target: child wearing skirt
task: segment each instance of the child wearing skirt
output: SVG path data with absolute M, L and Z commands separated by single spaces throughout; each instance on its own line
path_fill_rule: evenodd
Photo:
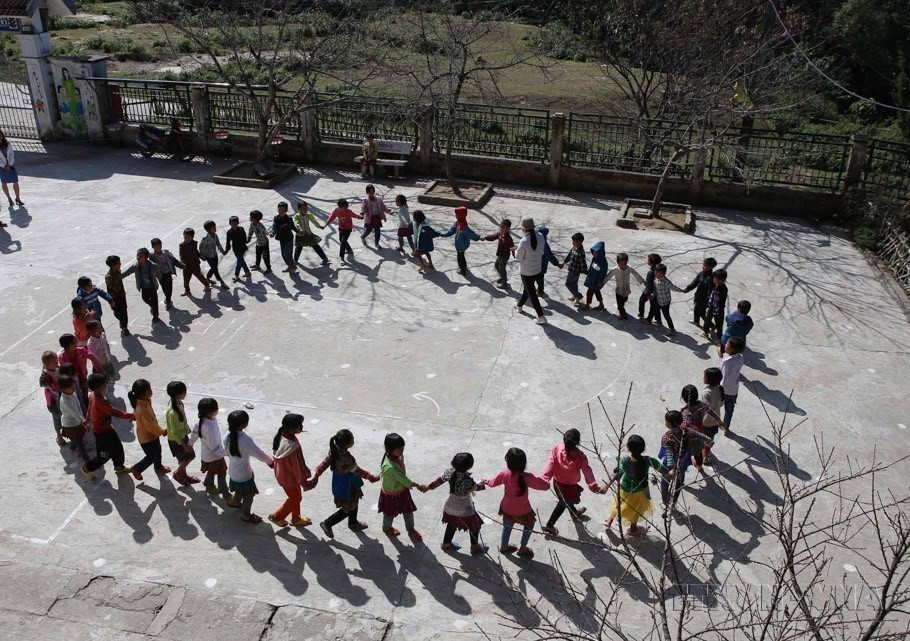
M 167 441 L 170 452 L 178 462 L 178 466 L 172 477 L 182 485 L 189 485 L 200 482 L 198 478 L 190 476 L 187 472 L 187 467 L 191 461 L 195 459 L 195 453 L 189 439 L 190 431 L 186 418 L 183 402 L 187 393 L 187 386 L 181 381 L 171 381 L 166 388 L 166 392 L 170 400 L 166 410 Z M 218 441 L 220 447 L 220 435 Z
M 587 508 L 577 507 L 583 490 L 579 484 L 582 474 L 590 490 L 596 493 L 604 492 L 596 482 L 593 472 L 584 453 L 578 449 L 581 434 L 575 429 L 570 429 L 565 432 L 562 445 L 558 445 L 552 450 L 541 478 L 548 482 L 552 480 L 552 488 L 559 501 L 542 531 L 552 536 L 559 536 L 555 524 L 567 509 L 573 521 L 578 521 Z
M 271 468 L 274 464 L 272 458 L 258 447 L 251 437 L 243 432 L 249 424 L 249 414 L 243 410 L 234 410 L 228 416 L 228 423 L 229 433 L 224 442 L 224 446 L 230 455 L 229 460 L 230 491 L 233 493 L 234 501 L 227 504 L 232 507 L 237 507 L 238 500 L 241 511 L 241 520 L 248 523 L 257 524 L 262 522 L 262 518 L 252 512 L 252 505 L 255 496 L 258 492 L 251 464 L 251 458 L 256 458 L 265 463 Z
M 644 455 L 645 443 L 643 438 L 637 435 L 632 435 L 627 442 L 628 455 L 619 459 L 617 467 L 611 476 L 610 485 L 618 478 L 620 483 L 618 495 L 615 499 L 609 517 L 604 523 L 609 532 L 616 516 L 629 523 L 627 534 L 631 536 L 642 535 L 647 531 L 647 527 L 638 527 L 638 521 L 649 514 L 652 508 L 648 483 L 648 470 L 653 469 L 668 477 L 672 477 L 673 471 L 667 471 L 658 459 Z
M 361 489 L 364 479 L 374 483 L 378 481 L 380 477 L 360 468 L 350 451 L 354 444 L 354 436 L 348 429 L 341 429 L 330 440 L 330 453 L 315 470 L 313 480 L 315 485 L 322 473 L 331 468 L 332 472 L 332 491 L 337 511 L 324 521 L 320 523 L 320 527 L 328 538 L 333 539 L 334 535 L 332 528 L 343 520 L 347 519 L 349 528 L 353 531 L 362 531 L 368 527 L 366 523 L 357 520 L 360 499 L 364 496 Z
M 239 507 L 240 505 L 231 494 L 227 481 L 228 466 L 225 460 L 226 454 L 217 420 L 219 409 L 217 401 L 209 397 L 200 399 L 197 408 L 198 420 L 191 434 L 189 443 L 192 447 L 196 441 L 201 441 L 200 457 L 201 461 L 201 471 L 206 475 L 203 482 L 207 494 L 220 494 L 230 507 Z
M 549 483 L 541 478 L 525 471 L 527 462 L 525 452 L 518 448 L 510 448 L 507 452 L 505 458 L 507 469 L 500 472 L 496 477 L 483 481 L 487 487 L 504 486 L 504 494 L 500 506 L 499 513 L 503 518 L 503 526 L 500 553 L 509 554 L 517 550 L 519 556 L 530 559 L 535 555 L 528 545 L 536 520 L 536 516 L 529 501 L 529 489 L 542 490 L 548 489 Z M 521 546 L 517 548 L 509 543 L 512 531 L 515 525 L 522 525 Z
M 406 239 L 413 252 L 414 246 L 412 222 L 405 195 L 399 194 L 395 200 L 399 224 L 397 232 L 398 244 L 399 244 L 398 251 L 404 253 L 404 240 Z
M 459 550 L 460 546 L 453 541 L 456 530 L 467 531 L 471 542 L 471 554 L 484 554 L 489 548 L 479 542 L 479 534 L 483 521 L 478 515 L 474 506 L 473 497 L 474 492 L 485 490 L 484 484 L 475 482 L 470 473 L 474 460 L 471 453 L 456 453 L 451 462 L 451 468 L 447 470 L 438 478 L 427 486 L 427 490 L 435 489 L 444 483 L 448 484 L 450 493 L 443 510 L 442 522 L 446 524 L 446 528 L 441 549 L 449 551 Z
M 422 535 L 415 529 L 414 514 L 416 507 L 411 496 L 410 490 L 413 486 L 425 493 L 426 487 L 415 483 L 407 477 L 403 454 L 405 439 L 396 433 L 391 433 L 386 436 L 384 441 L 385 453 L 382 460 L 380 475 L 382 482 L 378 505 L 378 511 L 383 514 L 383 531 L 388 537 L 400 536 L 400 531 L 393 527 L 393 519 L 402 514 L 409 537 L 416 543 L 422 541 Z

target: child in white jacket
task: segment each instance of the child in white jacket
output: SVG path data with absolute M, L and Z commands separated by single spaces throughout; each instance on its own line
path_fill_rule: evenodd
M 230 504 L 233 498 L 226 481 L 227 465 L 225 461 L 225 450 L 222 444 L 222 438 L 216 417 L 219 409 L 216 399 L 206 397 L 201 399 L 198 404 L 198 420 L 189 437 L 189 444 L 192 448 L 197 441 L 201 441 L 200 459 L 201 463 L 201 470 L 206 474 L 203 483 L 207 493 L 212 494 L 220 493 L 223 499 Z M 217 477 L 217 488 L 215 483 Z

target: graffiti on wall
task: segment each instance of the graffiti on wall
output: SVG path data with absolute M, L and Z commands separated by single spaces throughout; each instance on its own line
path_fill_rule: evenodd
M 60 81 L 56 88 L 61 118 L 61 126 L 66 129 L 75 133 L 86 133 L 87 125 L 82 95 L 71 76 L 68 69 L 64 68 L 60 73 Z

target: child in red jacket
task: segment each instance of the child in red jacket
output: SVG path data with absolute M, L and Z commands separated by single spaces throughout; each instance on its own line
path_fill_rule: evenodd
M 554 509 L 543 531 L 552 536 L 558 536 L 558 531 L 555 524 L 567 508 L 573 521 L 577 521 L 585 511 L 584 507 L 576 508 L 583 490 L 579 484 L 582 474 L 590 490 L 596 493 L 604 493 L 597 483 L 586 456 L 578 447 L 580 440 L 580 432 L 574 428 L 564 432 L 563 445 L 558 445 L 552 450 L 541 478 L 549 482 L 552 478 L 552 489 L 560 501 Z
M 122 442 L 113 427 L 112 418 L 116 417 L 131 421 L 135 420 L 135 415 L 118 410 L 105 397 L 104 392 L 107 382 L 103 374 L 94 373 L 88 377 L 88 387 L 90 391 L 88 416 L 95 438 L 97 456 L 81 467 L 82 471 L 88 480 L 94 480 L 94 472 L 103 466 L 111 459 L 114 464 L 114 469 L 118 474 L 130 472 L 128 468 L 124 466 L 125 457 Z
M 276 479 L 286 493 L 288 498 L 278 510 L 268 516 L 269 520 L 280 527 L 292 526 L 303 527 L 311 524 L 311 519 L 300 515 L 302 491 L 312 489 L 317 484 L 309 481 L 311 473 L 305 462 L 297 435 L 303 431 L 304 416 L 290 412 L 283 417 L 281 426 L 275 436 L 273 442 L 274 471 Z M 291 516 L 290 523 L 285 519 Z

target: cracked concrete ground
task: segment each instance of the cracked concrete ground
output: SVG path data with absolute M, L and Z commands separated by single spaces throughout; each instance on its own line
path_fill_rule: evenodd
M 0 497 L 0 637 L 14 639 L 238 639 L 430 639 L 511 636 L 509 621 L 536 621 L 526 599 L 575 621 L 572 601 L 555 587 L 550 552 L 592 590 L 618 580 L 621 567 L 610 549 L 595 546 L 607 500 L 584 494 L 592 519 L 576 527 L 562 522 L 564 541 L 534 536 L 535 561 L 441 553 L 443 490 L 415 497 L 425 547 L 383 537 L 376 509 L 377 487 L 367 486 L 361 513 L 371 528 L 358 537 L 341 527 L 330 544 L 317 528 L 291 530 L 243 524 L 217 500 L 148 473 L 143 484 L 108 472 L 93 484 L 84 481 L 71 454 L 56 447 L 37 383 L 40 353 L 71 328 L 68 311 L 77 276 L 86 274 L 101 283 L 107 254 L 128 258 L 157 235 L 175 252 L 182 228 L 213 218 L 224 228 L 228 216 L 257 208 L 271 215 L 277 201 L 305 198 L 320 211 L 331 210 L 337 197 L 360 198 L 364 185 L 354 173 L 327 168 L 309 169 L 274 192 L 216 186 L 209 180 L 226 162 L 180 164 L 102 148 L 63 143 L 20 155 L 19 168 L 27 210 L 12 210 L 10 227 L 0 231 L 0 445 L 4 454 L 4 491 Z M 165 385 L 174 378 L 187 381 L 191 409 L 202 395 L 215 396 L 226 412 L 252 402 L 250 434 L 265 448 L 286 410 L 307 415 L 304 451 L 311 468 L 324 456 L 329 436 L 342 427 L 355 431 L 360 465 L 377 471 L 384 434 L 394 429 L 407 439 L 408 472 L 421 483 L 435 479 L 458 450 L 474 452 L 476 477 L 492 477 L 512 444 L 527 450 L 530 470 L 539 472 L 561 429 L 580 427 L 587 441 L 587 404 L 600 397 L 613 418 L 619 417 L 631 382 L 629 417 L 655 453 L 665 408 L 678 406 L 679 390 L 717 360 L 712 348 L 688 325 L 691 297 L 674 293 L 673 314 L 681 334 L 670 340 L 659 329 L 601 314 L 580 315 L 565 303 L 560 271 L 550 268 L 547 327 L 512 311 L 513 298 L 492 287 L 494 244 L 475 243 L 467 253 L 472 275 L 457 276 L 451 242 L 438 241 L 437 272 L 424 278 L 395 251 L 364 249 L 355 238 L 356 264 L 325 269 L 307 252 L 299 277 L 254 275 L 252 283 L 191 300 L 179 297 L 163 328 L 150 329 L 148 310 L 129 288 L 132 338 L 111 337 L 122 376 L 115 393 L 122 401 L 128 384 L 141 376 L 153 382 L 155 409 L 163 416 Z M 754 560 L 773 554 L 773 542 L 729 503 L 753 498 L 762 512 L 772 510 L 776 495 L 765 457 L 769 431 L 760 400 L 776 419 L 793 389 L 792 412 L 808 420 L 789 445 L 800 480 L 817 476 L 816 435 L 868 462 L 875 448 L 893 458 L 908 454 L 908 326 L 904 308 L 883 277 L 835 229 L 811 227 L 793 219 L 714 210 L 700 212 L 696 236 L 616 229 L 617 202 L 596 196 L 500 186 L 490 205 L 470 218 L 479 233 L 492 233 L 499 218 L 531 215 L 551 228 L 550 245 L 562 255 L 575 231 L 606 241 L 609 257 L 626 250 L 637 269 L 652 250 L 662 254 L 677 285 L 687 284 L 707 254 L 729 267 L 731 298 L 752 300 L 755 322 L 734 423 L 739 438 L 720 442 L 714 452 L 727 465 L 724 494 L 697 480 L 684 493 L 691 528 L 711 551 L 709 563 L 691 571 L 701 582 L 715 579 L 734 564 L 753 585 L 768 581 Z M 266 467 L 254 465 L 260 489 L 254 508 L 263 515 L 279 506 L 283 494 Z M 319 521 L 333 510 L 328 482 L 304 496 L 304 513 Z M 623 583 L 631 631 L 645 624 L 634 604 L 645 597 L 641 584 Z M 416 196 L 426 181 L 379 183 L 379 193 Z M 859 580 L 865 566 L 838 555 L 831 574 Z M 117 423 L 130 463 L 141 455 L 128 423 Z M 494 519 L 500 492 L 479 493 L 478 510 Z M 886 487 L 906 487 L 901 470 L 889 470 L 878 481 Z M 448 210 L 425 208 L 437 229 L 452 223 Z M 540 492 L 531 501 L 545 517 L 554 500 Z M 323 232 L 330 258 L 337 255 L 337 231 Z M 495 547 L 499 528 L 488 522 L 482 536 Z M 646 542 L 641 555 L 651 563 L 657 546 Z M 508 577 L 521 595 L 502 588 Z M 281 266 L 275 242 L 272 263 Z

